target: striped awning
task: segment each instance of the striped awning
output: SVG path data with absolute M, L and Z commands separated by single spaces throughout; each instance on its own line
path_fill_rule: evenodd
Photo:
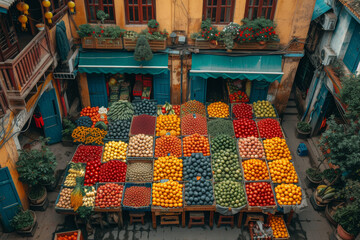
M 16 2 L 16 0 L 0 0 L 0 12 L 4 13 L 8 12 L 7 11 L 14 2 Z

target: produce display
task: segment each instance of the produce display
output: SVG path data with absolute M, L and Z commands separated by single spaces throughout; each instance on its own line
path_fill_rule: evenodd
M 182 148 L 181 139 L 175 136 L 165 135 L 164 136 L 157 138 L 156 137 L 155 146 L 155 157 L 173 156 L 177 157 L 181 157 L 182 155 Z
M 182 135 L 191 135 L 197 133 L 201 135 L 207 135 L 207 120 L 205 116 L 198 114 L 185 114 L 181 119 L 181 129 Z
M 72 133 L 72 137 L 74 140 L 74 142 L 78 142 L 88 144 L 94 144 L 103 145 L 103 140 L 107 133 L 105 130 L 102 130 L 98 128 L 95 128 L 79 126 L 80 127 L 75 128 Z
M 130 137 L 128 148 L 128 157 L 135 157 L 140 158 L 149 157 L 153 157 L 154 151 L 153 149 L 154 141 L 152 136 L 150 136 L 142 134 L 140 134 Z
M 149 115 L 156 116 L 157 112 L 157 110 L 156 101 L 151 101 L 147 99 L 143 99 L 145 100 L 133 102 L 134 112 L 135 115 L 140 115 L 145 114 Z
M 240 157 L 245 158 L 259 158 L 264 159 L 265 157 L 265 153 L 264 148 L 262 144 L 258 138 L 254 137 L 249 137 L 245 138 L 242 138 L 238 140 L 238 145 Z
M 183 205 L 183 184 L 181 184 L 175 181 L 170 180 L 164 183 L 153 183 L 152 196 L 152 205 L 155 206 L 159 206 L 165 208 L 173 208 L 182 207 Z
M 70 163 L 66 178 L 65 177 L 64 186 L 73 187 L 76 185 L 76 177 L 84 177 L 85 175 L 85 166 L 81 163 Z
M 101 165 L 100 170 L 99 178 L 99 182 L 125 182 L 126 177 L 126 173 L 127 167 L 126 163 L 116 160 L 112 160 L 108 162 Z
M 216 183 L 214 185 L 214 191 L 216 202 L 216 204 L 227 208 L 231 207 L 232 208 L 239 208 L 246 205 L 246 199 L 245 194 L 242 183 L 240 182 L 227 180 L 222 182 Z
M 151 203 L 151 192 L 152 192 L 150 187 L 140 186 L 133 186 L 129 187 L 126 187 L 125 190 L 124 194 L 123 205 L 136 208 L 149 206 Z
M 285 139 L 283 139 L 276 137 L 277 138 L 267 139 L 263 141 L 266 155 L 266 159 L 269 161 L 277 160 L 281 159 L 285 159 L 290 160 L 292 159 L 290 151 L 286 143 Z
M 56 205 L 57 208 L 62 208 L 69 209 L 73 208 L 71 206 L 70 200 L 72 191 L 73 191 L 73 188 L 67 188 L 63 187 L 59 194 L 59 199 Z
M 79 118 L 76 121 L 76 125 L 79 126 L 90 127 L 94 124 L 93 123 L 90 117 L 87 116 L 83 116 Z
M 214 203 L 213 186 L 211 181 L 203 180 L 205 179 L 199 179 L 201 180 L 191 181 L 185 183 L 185 203 L 190 206 L 193 205 L 213 205 Z
M 278 183 L 298 183 L 298 178 L 297 174 L 293 165 L 289 160 L 285 159 L 278 159 L 280 160 L 269 161 L 268 163 L 269 169 L 271 176 L 272 181 Z
M 284 220 L 282 217 L 282 216 L 271 215 L 270 217 L 269 224 L 273 232 L 273 237 L 276 238 L 280 238 L 287 239 L 289 236 Z
M 243 118 L 241 119 L 233 120 L 234 129 L 236 138 L 245 138 L 250 137 L 252 136 L 257 138 L 259 137 L 257 127 L 255 121 L 251 119 Z
M 281 129 L 280 124 L 276 119 L 272 119 L 268 118 L 267 119 L 263 119 L 258 121 L 257 124 L 261 138 L 265 138 L 268 139 L 276 137 L 282 138 L 284 137 Z
M 242 102 L 244 103 L 249 101 L 249 99 L 245 92 L 239 91 L 235 91 L 237 92 L 234 92 L 230 94 L 229 93 L 229 98 L 231 103 L 237 103 Z
M 183 160 L 179 158 L 172 156 L 167 156 L 165 157 L 160 157 L 154 161 L 154 168 L 153 179 L 154 181 L 158 181 L 162 179 L 168 179 L 176 181 L 182 181 L 183 173 Z
M 100 160 L 91 160 L 93 161 L 88 161 L 86 167 L 84 183 L 85 186 L 91 186 L 95 184 L 95 183 L 99 181 L 99 175 L 101 163 Z
M 104 152 L 103 155 L 102 162 L 106 162 L 112 160 L 121 160 L 125 161 L 126 157 L 128 144 L 122 141 L 110 141 L 105 144 Z
M 205 116 L 206 116 L 206 112 L 205 105 L 202 103 L 198 101 L 194 100 L 191 100 L 181 105 L 181 114 L 182 116 L 186 114 L 199 114 Z
M 129 182 L 152 182 L 153 178 L 153 165 L 152 161 L 150 162 L 138 162 L 137 160 L 132 162 L 128 162 L 127 171 L 127 175 L 126 175 L 128 183 Z
M 275 191 L 277 203 L 280 205 L 297 205 L 301 204 L 302 198 L 302 194 L 301 187 L 294 184 L 287 184 L 283 183 L 275 187 Z
M 156 128 L 156 136 L 162 136 L 167 134 L 170 133 L 170 135 L 175 136 L 179 136 L 181 131 L 180 130 L 180 120 L 179 116 L 175 115 L 161 115 L 157 117 Z
M 235 139 L 227 135 L 219 135 L 216 137 L 211 139 L 211 149 L 212 153 L 219 152 L 217 151 L 229 149 L 230 151 L 236 153 L 236 143 Z
M 220 102 L 214 102 L 207 106 L 207 112 L 209 117 L 218 118 L 228 118 L 229 116 L 229 107 L 226 103 Z
M 97 190 L 95 202 L 95 206 L 99 208 L 119 208 L 121 205 L 121 203 L 123 191 L 124 186 L 114 183 L 106 183 L 108 184 L 100 185 L 97 189 Z
M 245 180 L 249 181 L 268 180 L 269 178 L 269 174 L 265 160 L 255 159 L 248 159 L 250 160 L 243 161 L 242 164 L 244 172 L 244 176 Z
M 175 109 L 173 107 L 170 103 L 166 102 L 164 105 L 160 106 L 158 106 L 157 110 L 157 114 L 158 116 L 163 115 L 175 115 L 173 114 L 179 115 L 175 113 Z
M 72 162 L 75 163 L 85 163 L 89 161 L 95 160 L 99 160 L 100 161 L 101 159 L 103 148 L 102 146 L 93 146 L 83 145 L 79 145 L 72 159 Z
M 235 118 L 238 119 L 245 118 L 252 119 L 253 117 L 252 106 L 248 104 L 242 103 L 240 104 L 234 104 L 232 107 L 232 112 Z
M 241 181 L 242 179 L 242 173 L 237 154 L 229 150 L 220 150 L 220 151 L 213 154 L 212 157 L 212 166 L 214 175 L 214 179 L 216 183 L 217 182 L 229 180 L 236 180 Z
M 275 110 L 272 105 L 269 101 L 261 100 L 258 101 L 253 103 L 253 107 L 256 119 L 257 118 L 277 118 Z
M 59 234 L 56 239 L 59 240 L 77 240 L 78 238 L 78 234 L 79 233 L 75 232 L 71 234 L 64 234 L 63 236 L 59 236 Z
M 132 120 L 119 120 L 115 121 L 111 121 L 108 126 L 108 129 L 106 137 L 107 140 L 114 140 L 125 139 L 129 137 L 129 132 L 131 121 Z
M 181 106 L 179 105 L 172 105 L 172 107 L 176 115 L 180 116 L 180 114 Z
M 275 206 L 275 204 L 274 195 L 271 186 L 272 185 L 268 182 L 249 182 L 251 183 L 246 183 L 245 186 L 249 206 Z
M 155 126 L 156 118 L 155 116 L 145 115 L 141 115 L 137 116 L 134 116 L 133 118 L 131 127 L 130 132 L 131 135 L 143 134 L 148 135 L 154 135 L 155 133 Z
M 109 119 L 114 120 L 122 120 L 131 119 L 131 118 L 134 114 L 134 110 L 132 104 L 129 102 L 125 100 L 120 100 L 118 101 L 113 103 L 109 109 L 108 114 L 107 114 Z
M 90 118 L 99 114 L 99 107 L 88 107 L 90 106 L 83 108 L 81 112 L 80 113 L 80 117 L 86 116 L 90 117 Z
M 211 166 L 210 157 L 204 157 L 203 154 L 199 153 L 192 153 L 190 157 L 186 157 L 183 161 L 183 177 L 185 181 L 189 180 L 193 180 L 204 179 L 208 180 L 212 179 L 212 171 Z
M 97 123 L 93 126 L 96 128 L 97 128 L 107 131 L 108 127 L 107 126 L 108 123 L 107 120 L 103 121 L 99 120 L 101 121 L 95 122 Z M 107 117 L 104 118 L 107 119 Z
M 191 156 L 192 153 L 201 153 L 205 156 L 209 156 L 210 154 L 210 148 L 208 138 L 204 136 L 200 136 L 199 134 L 194 134 L 183 138 L 183 154 L 186 158 L 187 157 Z
M 94 186 L 89 186 L 91 187 L 84 187 L 84 191 L 85 195 L 83 197 L 83 205 L 81 206 L 90 207 L 94 207 L 95 203 L 96 190 L 95 190 Z
M 208 135 L 210 135 L 212 137 L 216 137 L 217 135 L 224 134 L 230 136 L 234 136 L 234 132 L 233 123 L 231 120 L 223 119 L 210 119 L 208 122 Z

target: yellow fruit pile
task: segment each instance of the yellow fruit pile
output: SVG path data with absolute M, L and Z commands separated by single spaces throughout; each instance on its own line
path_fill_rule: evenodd
M 229 117 L 229 107 L 226 103 L 220 102 L 214 102 L 216 103 L 211 103 L 207 108 L 207 110 L 209 117 L 220 118 L 225 118 Z
M 279 205 L 297 205 L 301 204 L 302 198 L 302 196 L 301 187 L 294 184 L 285 184 L 284 183 L 275 187 L 276 199 Z
M 281 159 L 279 160 L 269 161 L 268 164 L 271 176 L 272 181 L 276 183 L 297 183 L 298 181 L 298 177 L 296 173 L 295 169 L 293 165 L 289 160 L 285 159 Z
M 154 181 L 157 181 L 163 179 L 167 179 L 177 181 L 182 181 L 183 172 L 183 166 L 182 159 L 177 158 L 173 156 L 168 156 L 164 157 L 161 157 L 154 161 Z
M 288 234 L 288 232 L 284 221 L 282 217 L 280 216 L 270 216 L 270 219 L 269 224 L 273 232 L 274 239 L 275 238 L 282 238 L 284 239 L 289 237 Z
M 263 141 L 266 155 L 266 159 L 269 161 L 284 159 L 291 160 L 291 154 L 289 149 L 286 143 L 285 139 L 282 139 L 278 137 L 274 137 L 276 138 L 266 139 Z
M 160 206 L 164 208 L 182 207 L 183 205 L 183 195 L 182 197 L 183 189 L 183 184 L 181 184 L 175 181 L 170 180 L 164 183 L 153 183 L 152 194 L 152 202 L 153 206 Z
M 156 130 L 156 136 L 162 136 L 167 134 L 168 133 L 169 133 L 173 136 L 179 136 L 180 134 L 180 120 L 179 116 L 175 115 L 161 115 L 157 117 Z
M 105 145 L 102 162 L 107 162 L 111 160 L 121 160 L 125 161 L 126 157 L 127 149 L 128 144 L 124 142 L 120 141 L 111 141 L 105 144 Z

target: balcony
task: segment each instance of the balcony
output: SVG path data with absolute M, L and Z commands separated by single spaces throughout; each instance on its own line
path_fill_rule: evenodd
M 49 43 L 46 37 L 45 31 L 40 31 L 16 56 L 3 62 L 0 62 L 0 74 L 2 94 L 4 95 L 8 102 L 9 106 L 13 109 L 24 109 L 27 98 L 43 75 L 52 64 L 54 59 L 51 56 Z

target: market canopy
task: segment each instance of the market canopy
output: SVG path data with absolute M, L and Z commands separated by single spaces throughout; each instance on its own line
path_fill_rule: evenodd
M 190 76 L 195 76 L 205 78 L 218 78 L 243 79 L 255 80 L 273 82 L 277 79 L 280 83 L 283 73 L 281 70 L 282 62 L 282 55 L 268 55 L 246 56 L 231 56 L 219 55 L 197 54 L 192 54 L 192 68 L 190 71 Z
M 316 1 L 312 17 L 311 21 L 312 20 L 313 20 L 317 18 L 326 12 L 331 9 L 331 6 L 328 5 L 325 1 L 326 0 L 316 0 Z
M 154 53 L 153 58 L 149 61 L 141 61 L 141 62 L 134 60 L 134 52 L 123 52 L 91 51 L 84 51 L 80 52 L 78 57 L 79 61 L 78 70 L 82 73 L 98 73 L 111 74 L 122 73 L 135 74 L 153 74 L 153 75 L 165 73 L 168 71 L 168 53 Z

